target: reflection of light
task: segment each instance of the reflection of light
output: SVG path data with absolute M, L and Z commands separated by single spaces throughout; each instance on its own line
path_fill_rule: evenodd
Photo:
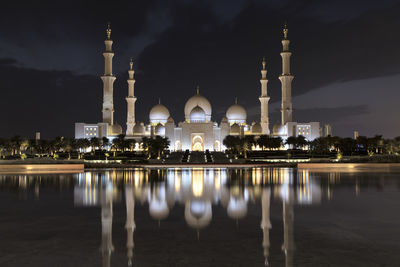
M 215 173 L 214 178 L 215 176 L 214 182 L 214 186 L 216 191 L 219 191 L 220 187 L 221 179 L 221 173 L 219 169 L 214 171 L 216 172 Z
M 203 172 L 204 171 L 195 169 L 193 170 L 192 187 L 193 194 L 195 197 L 199 197 L 202 196 L 203 192 L 204 182 L 204 177 Z

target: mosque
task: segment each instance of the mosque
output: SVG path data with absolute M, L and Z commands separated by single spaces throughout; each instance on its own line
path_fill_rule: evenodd
M 293 111 L 292 107 L 291 84 L 294 77 L 290 71 L 290 58 L 292 54 L 289 49 L 288 29 L 285 24 L 283 31 L 282 50 L 280 54 L 282 58 L 282 73 L 279 77 L 281 84 L 282 95 L 281 108 L 281 123 L 275 124 L 270 132 L 268 104 L 270 99 L 268 95 L 267 86 L 268 81 L 267 76 L 266 62 L 263 58 L 261 73 L 260 116 L 260 122 L 248 123 L 246 109 L 236 102 L 226 110 L 226 115 L 219 123 L 212 120 L 212 106 L 208 99 L 201 95 L 198 86 L 194 96 L 188 99 L 184 107 L 185 120 L 176 124 L 167 107 L 159 100 L 158 104 L 151 108 L 149 115 L 149 123 L 137 122 L 135 116 L 135 106 L 136 100 L 134 84 L 135 84 L 133 62 L 130 62 L 128 85 L 127 107 L 126 138 L 133 138 L 139 142 L 144 137 L 162 136 L 170 139 L 170 151 L 186 150 L 197 151 L 218 151 L 225 150 L 223 143 L 224 138 L 229 135 L 241 136 L 250 135 L 267 135 L 278 136 L 285 140 L 290 136 L 303 135 L 308 141 L 320 137 L 320 122 L 297 123 L 292 120 Z M 113 138 L 123 133 L 122 127 L 114 121 L 113 84 L 116 78 L 112 72 L 112 61 L 114 54 L 112 50 L 111 30 L 108 26 L 105 44 L 106 49 L 103 54 L 105 61 L 105 71 L 101 78 L 103 82 L 103 123 L 75 123 L 75 138 L 81 138 L 104 137 Z

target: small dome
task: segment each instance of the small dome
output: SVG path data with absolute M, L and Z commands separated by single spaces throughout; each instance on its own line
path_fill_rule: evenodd
M 262 132 L 262 128 L 260 124 L 261 123 L 254 123 L 251 128 L 252 133 L 255 134 L 261 134 Z
M 221 123 L 228 123 L 228 119 L 224 116 L 221 121 Z
M 279 123 L 278 123 L 274 125 L 273 128 L 273 134 L 276 135 L 280 135 L 284 134 L 285 127 Z
M 161 104 L 157 104 L 150 110 L 149 119 L 150 119 L 150 123 L 158 124 L 159 123 L 166 123 L 168 119 L 170 116 L 170 114 L 168 110 L 165 106 Z
M 231 134 L 237 135 L 240 134 L 240 130 L 241 130 L 239 125 L 236 123 L 235 123 L 231 126 L 230 133 Z
M 143 124 L 144 123 L 136 123 L 134 127 L 133 128 L 133 133 L 137 135 L 140 135 L 145 133 L 145 128 Z
M 195 106 L 190 113 L 190 122 L 194 123 L 205 122 L 206 120 L 206 116 L 205 111 L 199 106 Z
M 155 134 L 157 135 L 164 136 L 165 134 L 165 126 L 163 126 L 160 122 L 155 128 Z
M 198 92 L 197 94 L 193 96 L 186 102 L 184 110 L 186 120 L 190 120 L 190 114 L 193 109 L 197 106 L 198 106 L 203 109 L 207 121 L 211 120 L 211 116 L 212 110 L 210 102 L 203 96 L 201 96 Z
M 229 107 L 226 113 L 226 116 L 230 124 L 231 123 L 246 123 L 247 114 L 245 109 L 240 105 L 236 103 L 235 104 Z
M 167 122 L 168 123 L 174 123 L 174 121 L 172 117 L 170 116 L 169 115 Z
M 118 123 L 114 123 L 116 124 L 111 125 L 111 134 L 113 135 L 117 135 L 122 134 L 122 129 L 121 125 L 118 124 Z
M 149 208 L 149 212 L 151 217 L 156 220 L 161 220 L 166 218 L 167 216 L 168 218 L 169 210 L 168 206 L 166 202 L 167 201 L 153 199 L 150 201 Z

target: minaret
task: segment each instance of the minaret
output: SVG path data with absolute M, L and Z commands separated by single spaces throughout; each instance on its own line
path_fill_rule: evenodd
M 287 39 L 288 31 L 286 23 L 283 30 L 284 38 L 282 41 L 283 50 L 280 54 L 282 58 L 282 73 L 279 78 L 281 82 L 282 87 L 282 96 L 281 113 L 282 125 L 284 125 L 288 122 L 292 122 L 292 105 L 291 88 L 291 84 L 294 77 L 290 72 L 290 58 L 292 54 L 289 50 L 289 45 L 290 41 Z
M 270 188 L 264 188 L 262 192 L 261 200 L 262 210 L 262 215 L 261 228 L 263 232 L 263 241 L 262 245 L 263 247 L 264 255 L 265 263 L 264 261 L 265 267 L 269 265 L 268 257 L 269 259 L 269 253 L 270 243 L 269 232 L 272 226 L 271 227 L 270 214 Z
M 133 190 L 132 185 L 126 185 L 125 190 L 126 205 L 127 213 L 126 223 L 125 227 L 127 232 L 127 242 L 126 244 L 127 250 L 128 266 L 132 266 L 133 253 L 134 245 L 134 238 L 133 238 L 136 225 L 135 224 L 134 217 L 134 213 L 135 203 Z
M 101 78 L 103 82 L 103 111 L 102 109 L 103 117 L 103 122 L 112 125 L 114 124 L 113 117 L 114 110 L 113 101 L 113 84 L 116 78 L 112 73 L 112 59 L 114 55 L 112 48 L 113 41 L 111 39 L 111 31 L 110 24 L 108 24 L 107 32 L 107 38 L 105 41 L 105 45 L 106 49 L 103 55 L 105 59 L 105 70 L 104 74 Z
M 268 103 L 270 99 L 270 98 L 267 93 L 267 85 L 268 81 L 266 77 L 267 72 L 266 67 L 266 63 L 265 58 L 263 58 L 262 65 L 262 71 L 261 69 L 262 78 L 260 79 L 261 87 L 261 95 L 259 98 L 261 105 L 261 117 L 260 122 L 262 129 L 262 133 L 265 134 L 270 134 L 269 125 L 269 124 Z
M 134 95 L 134 87 L 135 81 L 134 77 L 133 62 L 131 58 L 130 63 L 130 68 L 128 72 L 129 76 L 129 79 L 127 80 L 128 84 L 128 96 L 126 97 L 127 105 L 127 126 L 126 135 L 130 136 L 133 135 L 133 128 L 135 125 L 135 103 L 137 99 Z

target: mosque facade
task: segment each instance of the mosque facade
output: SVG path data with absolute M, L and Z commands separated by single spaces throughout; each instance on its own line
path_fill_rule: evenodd
M 267 88 L 268 81 L 267 76 L 266 62 L 263 58 L 261 73 L 261 94 L 259 98 L 260 104 L 260 122 L 247 123 L 247 111 L 237 101 L 227 109 L 226 114 L 219 123 L 212 120 L 212 106 L 208 99 L 200 93 L 199 86 L 194 95 L 188 99 L 184 107 L 185 120 L 176 124 L 168 109 L 160 100 L 149 112 L 149 123 L 137 122 L 135 115 L 135 105 L 137 99 L 135 95 L 135 82 L 133 64 L 131 59 L 129 71 L 128 85 L 126 133 L 126 138 L 134 138 L 139 142 L 144 137 L 162 136 L 168 138 L 170 142 L 170 150 L 175 151 L 185 150 L 198 151 L 221 151 L 226 149 L 222 142 L 227 135 L 241 136 L 252 135 L 256 136 L 265 135 L 280 136 L 284 141 L 287 137 L 303 135 L 308 141 L 320 137 L 320 122 L 297 123 L 292 120 L 293 111 L 292 107 L 291 84 L 294 77 L 290 70 L 290 58 L 292 54 L 289 49 L 288 29 L 285 25 L 283 31 L 282 50 L 281 54 L 282 60 L 282 73 L 279 78 L 281 82 L 282 97 L 281 106 L 281 122 L 273 126 L 272 131 L 270 129 L 268 104 L 270 99 Z M 113 88 L 113 84 L 116 78 L 112 73 L 112 59 L 114 55 L 112 49 L 111 30 L 108 26 L 105 44 L 106 49 L 103 54 L 105 61 L 105 71 L 101 78 L 103 82 L 103 122 L 90 124 L 86 123 L 75 123 L 75 138 L 109 137 L 113 138 L 123 133 L 122 127 L 114 121 Z

